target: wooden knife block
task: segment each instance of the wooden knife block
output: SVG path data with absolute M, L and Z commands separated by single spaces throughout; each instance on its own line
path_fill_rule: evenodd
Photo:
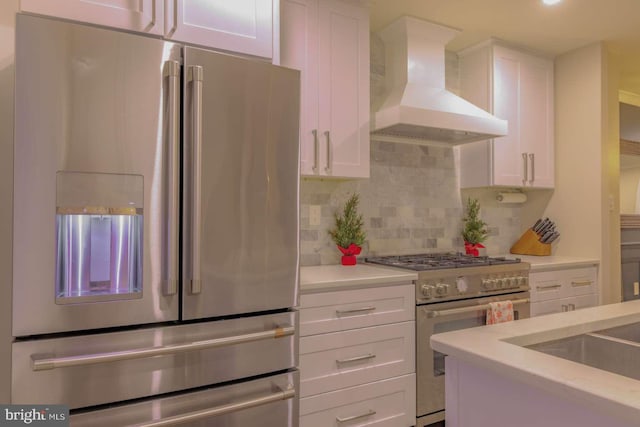
M 551 244 L 547 243 L 542 243 L 538 240 L 538 236 L 532 229 L 528 229 L 511 248 L 510 251 L 513 254 L 543 256 L 547 256 L 551 255 Z

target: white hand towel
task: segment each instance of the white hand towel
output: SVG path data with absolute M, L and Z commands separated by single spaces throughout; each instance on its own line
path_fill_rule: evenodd
M 514 320 L 514 316 L 513 305 L 511 301 L 507 300 L 506 301 L 494 302 L 489 303 L 489 307 L 486 313 L 486 323 L 487 325 L 506 322 Z

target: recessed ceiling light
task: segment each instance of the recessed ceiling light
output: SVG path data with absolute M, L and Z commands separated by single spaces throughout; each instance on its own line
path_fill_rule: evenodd
M 559 3 L 563 0 L 542 0 L 542 2 L 546 5 L 554 5 Z

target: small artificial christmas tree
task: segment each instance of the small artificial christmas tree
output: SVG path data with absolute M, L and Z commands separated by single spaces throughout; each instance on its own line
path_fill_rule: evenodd
M 467 254 L 475 256 L 479 255 L 478 248 L 485 248 L 482 244 L 486 239 L 488 233 L 486 228 L 487 224 L 479 218 L 480 205 L 477 199 L 468 198 L 466 210 L 466 215 L 463 219 L 464 224 L 464 228 L 462 232 L 462 236 L 465 242 L 465 249 Z
M 331 237 L 343 254 L 342 261 L 342 265 L 355 265 L 356 261 L 356 255 L 359 255 L 361 251 L 361 246 L 364 242 L 366 238 L 366 234 L 363 228 L 364 223 L 362 215 L 358 213 L 359 195 L 354 192 L 344 206 L 342 215 L 334 213 L 335 223 L 335 227 L 327 232 Z

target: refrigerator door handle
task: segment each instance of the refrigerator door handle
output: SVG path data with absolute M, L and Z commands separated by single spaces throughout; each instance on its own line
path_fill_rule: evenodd
M 194 342 L 136 349 L 112 352 L 72 356 L 56 358 L 46 357 L 42 355 L 32 355 L 32 370 L 35 371 L 52 370 L 52 369 L 128 360 L 144 358 L 217 348 L 247 343 L 269 339 L 274 339 L 295 335 L 295 326 L 283 326 L 270 330 Z
M 192 176 L 192 206 L 191 251 L 192 261 L 191 294 L 199 294 L 201 291 L 201 236 L 202 232 L 201 199 L 201 168 L 202 146 L 202 102 L 203 80 L 203 67 L 195 65 L 188 68 L 188 81 L 192 83 L 192 156 L 191 160 Z
M 169 179 L 167 193 L 167 223 L 166 227 L 167 239 L 166 246 L 167 256 L 166 273 L 164 291 L 165 295 L 173 295 L 177 293 L 178 285 L 179 260 L 178 256 L 179 238 L 179 217 L 180 213 L 179 196 L 180 192 L 179 163 L 180 159 L 179 146 L 180 135 L 179 112 L 180 107 L 179 103 L 180 65 L 177 61 L 166 61 L 163 74 L 168 80 L 168 122 L 167 137 L 168 169 Z
M 172 417 L 165 418 L 160 420 L 136 424 L 135 427 L 159 427 L 181 425 L 188 422 L 193 422 L 207 418 L 240 411 L 278 401 L 293 399 L 296 395 L 296 391 L 291 384 L 290 388 L 274 392 L 264 396 L 227 404 L 199 411 L 195 411 L 190 413 L 177 415 Z

